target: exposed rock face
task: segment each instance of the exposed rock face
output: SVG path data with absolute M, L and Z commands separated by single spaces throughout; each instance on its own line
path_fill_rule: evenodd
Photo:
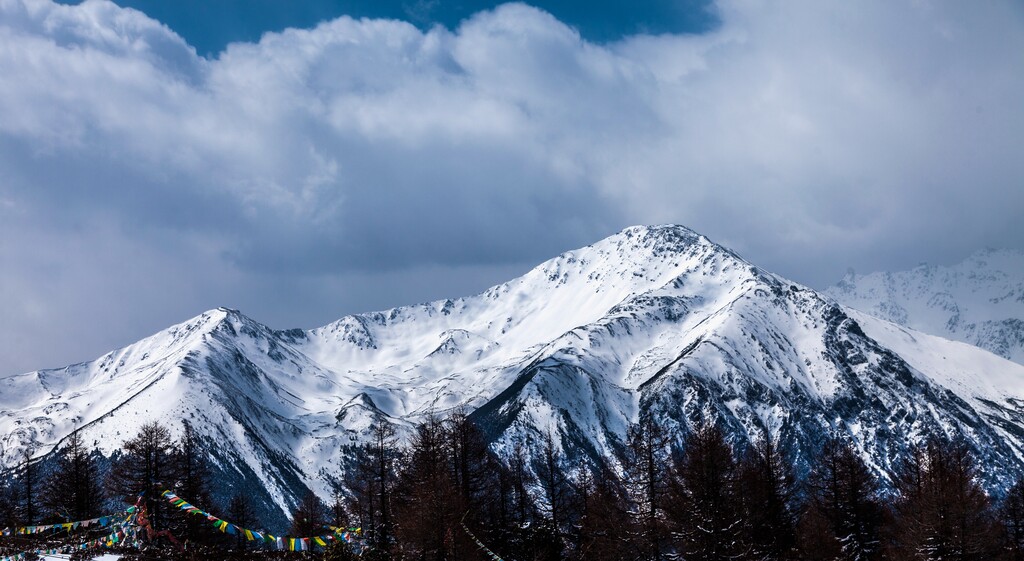
M 632 227 L 593 245 L 557 256 L 521 277 L 474 296 L 346 317 L 318 329 L 275 331 L 233 310 L 215 309 L 92 362 L 0 379 L 0 451 L 9 466 L 28 444 L 44 455 L 78 426 L 85 440 L 109 456 L 146 421 L 158 420 L 177 430 L 184 417 L 202 434 L 219 481 L 262 488 L 263 510 L 282 516 L 307 487 L 327 495 L 326 477 L 339 473 L 341 446 L 359 441 L 375 419 L 394 423 L 402 433 L 429 413 L 464 407 L 485 427 L 499 454 L 518 441 L 537 453 L 542 433 L 556 435 L 566 455 L 619 459 L 629 425 L 648 412 L 679 442 L 695 424 L 711 420 L 726 428 L 736 447 L 769 435 L 806 467 L 827 434 L 849 433 L 872 467 L 884 474 L 916 439 L 933 432 L 964 436 L 982 461 L 984 482 L 992 490 L 1003 489 L 1022 472 L 1024 367 L 977 348 L 924 334 L 843 307 L 830 298 L 755 267 L 732 252 L 681 226 Z

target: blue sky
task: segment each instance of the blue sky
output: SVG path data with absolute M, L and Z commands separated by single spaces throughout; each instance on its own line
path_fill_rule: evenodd
M 471 294 L 521 274 L 546 259 L 637 224 L 681 223 L 727 246 L 761 267 L 819 289 L 839 280 L 850 266 L 861 272 L 908 269 L 921 262 L 954 263 L 985 246 L 1024 249 L 1024 158 L 1024 4 L 1016 0 L 968 3 L 951 0 L 860 0 L 856 2 L 729 0 L 701 3 L 590 3 L 516 4 L 401 3 L 245 2 L 139 2 L 140 12 L 105 0 L 60 5 L 48 0 L 2 0 L 0 4 L 0 364 L 0 375 L 88 360 L 219 305 L 236 308 L 274 328 L 315 327 L 352 313 Z
M 460 22 L 481 11 L 492 9 L 500 3 L 477 0 L 296 0 L 120 0 L 119 5 L 137 9 L 168 25 L 205 56 L 216 55 L 230 42 L 257 41 L 264 32 L 282 30 L 288 27 L 306 28 L 345 15 L 355 18 L 385 18 L 409 21 L 424 29 L 439 24 L 454 30 Z M 717 21 L 712 3 L 703 0 L 589 0 L 533 3 L 578 30 L 584 38 L 598 42 L 614 41 L 638 33 L 704 33 L 715 27 Z

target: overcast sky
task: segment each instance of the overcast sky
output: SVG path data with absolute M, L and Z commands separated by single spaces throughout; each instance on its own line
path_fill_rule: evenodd
M 909 268 L 920 262 L 953 263 L 984 246 L 1024 248 L 1024 3 L 908 0 L 641 2 L 625 13 L 620 2 L 552 2 L 541 5 L 430 1 L 197 2 L 131 2 L 151 15 L 98 0 L 64 6 L 43 0 L 0 0 L 0 375 L 85 361 L 220 305 L 234 307 L 274 328 L 314 327 L 351 313 L 474 293 L 519 274 L 562 251 L 586 245 L 632 224 L 681 223 L 705 234 L 765 268 L 820 289 L 838 280 L 849 266 L 863 272 Z

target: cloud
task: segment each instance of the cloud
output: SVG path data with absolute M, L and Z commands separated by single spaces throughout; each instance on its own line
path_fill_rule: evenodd
M 154 329 L 230 299 L 271 325 L 306 324 L 397 299 L 460 295 L 466 277 L 487 284 L 565 249 L 586 244 L 631 223 L 679 222 L 697 229 L 770 269 L 820 287 L 852 265 L 862 269 L 904 266 L 924 259 L 951 260 L 983 245 L 1024 247 L 1021 141 L 1024 137 L 1023 11 L 1017 3 L 865 2 L 841 6 L 809 0 L 783 3 L 723 0 L 715 6 L 722 26 L 704 35 L 637 36 L 598 46 L 542 10 L 515 3 L 477 14 L 453 31 L 439 27 L 424 31 L 400 21 L 340 18 L 309 29 L 266 34 L 258 43 L 234 43 L 215 59 L 202 58 L 167 26 L 103 0 L 68 7 L 41 0 L 0 0 L 0 296 L 0 305 L 13 310 L 0 327 L 2 354 L 21 357 L 15 340 L 40 336 L 66 317 L 61 334 L 77 338 L 95 315 L 109 313 L 117 335 L 95 336 L 77 352 L 138 339 L 140 326 Z M 332 311 L 295 292 L 326 296 L 345 290 Z

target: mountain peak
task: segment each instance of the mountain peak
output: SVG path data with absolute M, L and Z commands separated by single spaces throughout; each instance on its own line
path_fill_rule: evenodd
M 710 243 L 705 237 L 684 226 L 672 224 L 646 226 L 642 225 L 631 226 L 589 247 L 597 247 L 608 244 L 614 244 L 636 251 L 648 251 L 655 256 L 660 256 L 684 251 L 695 243 L 703 242 Z
M 632 226 L 591 245 L 558 255 L 519 277 L 471 296 L 348 316 L 316 330 L 274 331 L 231 308 L 215 308 L 90 363 L 0 380 L 0 446 L 8 465 L 27 444 L 47 451 L 77 426 L 107 454 L 133 435 L 138 423 L 153 420 L 178 427 L 182 418 L 193 420 L 227 486 L 267 487 L 266 503 L 282 512 L 306 487 L 327 494 L 326 479 L 344 467 L 340 451 L 364 438 L 371 423 L 384 420 L 406 434 L 427 415 L 463 408 L 486 429 L 492 448 L 501 454 L 524 442 L 532 455 L 540 434 L 553 434 L 566 455 L 618 462 L 630 427 L 641 415 L 655 415 L 677 446 L 693 426 L 712 421 L 727 430 L 738 445 L 768 436 L 806 466 L 827 434 L 845 430 L 878 470 L 888 469 L 924 431 L 963 432 L 984 460 L 986 481 L 1022 471 L 1024 420 L 1012 400 L 1024 398 L 1024 369 L 977 349 L 914 332 L 868 316 L 861 317 L 814 292 L 758 268 L 682 225 Z M 958 303 L 948 295 L 933 299 L 945 311 Z
M 1024 365 L 1024 253 L 1018 250 L 985 248 L 972 254 L 959 263 L 948 265 L 922 265 L 904 271 L 884 272 L 848 276 L 824 291 L 844 305 L 917 330 L 978 346 Z

